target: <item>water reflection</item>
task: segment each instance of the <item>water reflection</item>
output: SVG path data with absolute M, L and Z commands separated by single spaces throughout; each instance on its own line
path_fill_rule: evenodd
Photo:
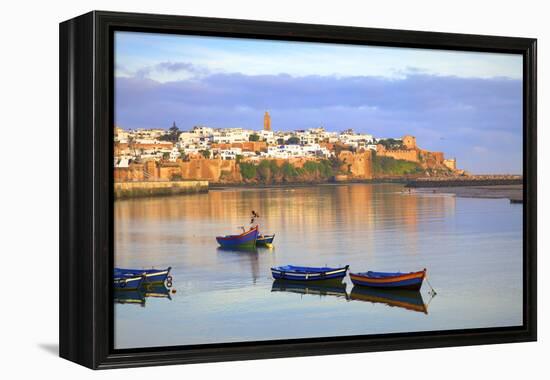
M 457 198 L 443 194 L 410 194 L 397 184 L 355 184 L 286 188 L 238 189 L 213 189 L 207 194 L 115 201 L 115 267 L 143 268 L 172 266 L 172 272 L 177 280 L 178 296 L 170 302 L 148 298 L 147 307 L 141 308 L 119 305 L 115 309 L 115 348 L 250 341 L 401 332 L 509 326 L 520 325 L 522 321 L 522 209 L 504 200 Z M 274 283 L 269 268 L 287 264 L 310 266 L 337 266 L 350 264 L 353 270 L 407 271 L 413 268 L 428 268 L 431 282 L 441 293 L 436 302 L 431 302 L 429 315 L 420 294 L 363 291 L 344 286 Z M 271 250 L 262 248 L 249 251 L 219 249 L 215 237 L 238 231 L 238 227 L 249 221 L 250 210 L 257 210 L 262 217 L 258 220 L 262 231 L 276 233 L 275 248 Z M 120 302 L 142 302 L 144 297 L 117 296 Z M 366 314 L 373 316 L 365 323 Z
M 218 247 L 217 251 L 219 255 L 225 255 L 234 256 L 229 258 L 238 260 L 241 266 L 244 266 L 250 269 L 253 284 L 255 284 L 261 275 L 261 270 L 260 270 L 258 254 L 262 251 L 266 251 L 266 249 L 260 248 L 226 248 Z
M 398 290 L 376 289 L 357 286 L 354 286 L 350 294 L 350 300 L 374 303 L 381 303 L 393 307 L 397 307 L 426 314 L 428 314 L 427 304 L 425 304 L 421 294 L 419 291 L 405 290 Z
M 305 295 L 328 296 L 332 296 L 348 298 L 346 290 L 347 284 L 342 282 L 340 280 L 317 282 L 319 283 L 307 282 L 301 282 L 282 280 L 274 280 L 271 290 L 273 292 L 287 292 Z
M 262 230 L 275 232 L 281 240 L 299 236 L 308 242 L 310 249 L 318 248 L 319 240 L 311 238 L 325 231 L 322 227 L 335 226 L 333 233 L 340 233 L 345 237 L 358 230 L 370 235 L 373 231 L 396 230 L 407 232 L 407 244 L 412 248 L 407 252 L 414 253 L 416 245 L 415 236 L 420 220 L 441 220 L 454 212 L 456 198 L 441 196 L 436 197 L 420 196 L 404 192 L 394 185 L 360 186 L 327 185 L 290 189 L 267 189 L 213 190 L 208 193 L 190 197 L 170 197 L 117 201 L 115 213 L 118 228 L 126 230 L 133 224 L 143 221 L 167 225 L 173 221 L 184 224 L 189 230 L 185 237 L 169 234 L 164 229 L 117 234 L 117 245 L 123 245 L 135 243 L 152 244 L 161 241 L 174 244 L 184 242 L 216 248 L 215 236 L 229 234 L 249 218 L 250 209 L 260 210 L 263 217 L 259 220 Z M 117 259 L 130 252 L 122 250 L 117 255 Z M 366 250 L 371 247 L 371 240 L 367 240 Z M 210 232 L 209 236 L 203 235 L 206 230 Z
M 115 291 L 114 296 L 114 302 L 121 304 L 136 304 L 145 307 L 147 298 L 165 298 L 171 301 L 170 290 L 163 285 L 150 285 L 137 290 L 119 290 Z

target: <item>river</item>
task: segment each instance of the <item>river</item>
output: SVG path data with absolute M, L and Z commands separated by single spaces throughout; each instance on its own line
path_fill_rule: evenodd
M 174 293 L 150 294 L 144 298 L 131 292 L 115 295 L 115 349 L 128 348 L 388 333 L 512 326 L 522 325 L 522 204 L 512 204 L 506 199 L 459 198 L 452 194 L 410 193 L 400 184 L 344 184 L 303 187 L 216 189 L 204 194 L 115 201 L 115 267 L 172 267 Z M 285 264 L 320 266 L 350 265 L 351 271 L 413 271 L 427 268 L 430 283 L 438 292 L 434 298 L 426 281 L 419 293 L 369 292 L 354 288 L 347 276 L 341 286 L 298 286 L 276 283 L 271 278 L 270 267 Z M 258 212 L 261 233 L 276 233 L 273 249 L 263 248 L 248 252 L 225 251 L 218 248 L 215 236 L 239 232 L 237 227 L 248 224 L 251 210 Z

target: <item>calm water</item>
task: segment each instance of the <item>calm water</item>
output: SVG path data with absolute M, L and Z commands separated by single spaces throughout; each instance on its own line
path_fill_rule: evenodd
M 123 267 L 173 267 L 175 294 L 144 298 L 134 305 L 132 295 L 128 295 L 128 303 L 115 303 L 115 348 L 124 348 L 384 333 L 509 326 L 521 325 L 522 319 L 522 205 L 513 205 L 507 200 L 457 198 L 450 194 L 407 194 L 401 185 L 377 185 L 355 184 L 294 188 L 212 190 L 207 194 L 119 201 L 115 205 L 115 265 Z M 315 287 L 287 287 L 274 284 L 268 268 L 285 264 L 320 266 L 349 264 L 352 270 L 409 271 L 428 268 L 429 280 L 438 293 L 432 300 L 427 283 L 422 286 L 421 294 L 367 293 L 354 290 L 348 276 L 344 280 L 347 286 Z M 261 231 L 276 234 L 274 249 L 259 249 L 254 252 L 232 252 L 218 249 L 215 236 L 238 232 L 237 227 L 247 223 L 251 209 L 259 212 Z

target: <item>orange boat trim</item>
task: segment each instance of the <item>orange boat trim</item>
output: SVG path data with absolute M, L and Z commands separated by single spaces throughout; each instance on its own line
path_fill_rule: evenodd
M 389 300 L 389 299 L 383 297 L 367 295 L 354 295 L 350 298 L 353 300 L 357 300 L 366 301 L 374 303 L 382 303 L 387 305 L 391 307 L 398 307 L 413 311 L 422 312 L 428 315 L 427 307 L 425 304 L 421 305 L 417 305 L 402 301 Z
M 258 229 L 258 226 L 255 226 L 255 227 L 239 235 L 235 235 L 221 236 L 217 237 L 223 239 L 227 239 L 231 238 L 232 239 L 241 237 L 245 236 L 250 233 L 253 232 Z
M 415 272 L 398 276 L 383 278 L 373 278 L 361 275 L 355 274 L 350 273 L 350 277 L 357 280 L 362 281 L 374 283 L 389 283 L 398 281 L 402 281 L 419 278 L 425 278 L 425 274 L 424 270 L 419 272 Z

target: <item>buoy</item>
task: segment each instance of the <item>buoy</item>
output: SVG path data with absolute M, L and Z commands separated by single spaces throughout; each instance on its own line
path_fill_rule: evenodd
M 171 291 L 173 295 L 174 294 L 176 293 L 176 289 L 172 289 Z
M 266 247 L 271 249 L 272 247 L 273 249 L 273 244 L 269 243 L 266 243 Z

